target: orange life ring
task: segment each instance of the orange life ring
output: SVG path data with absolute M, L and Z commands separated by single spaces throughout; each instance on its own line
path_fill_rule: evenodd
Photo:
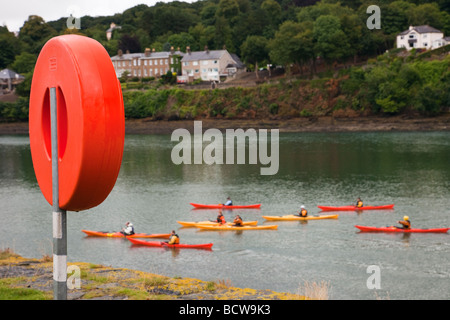
M 35 67 L 31 88 L 29 112 L 29 126 L 30 146 L 33 164 L 38 184 L 46 200 L 52 205 L 51 135 L 50 120 L 50 88 L 55 87 L 57 91 L 59 187 L 59 207 L 65 210 L 78 211 L 92 208 L 105 200 L 116 182 L 122 160 L 125 132 L 123 99 L 120 85 L 109 55 L 100 43 L 90 38 L 77 35 L 64 35 L 52 38 L 42 48 Z

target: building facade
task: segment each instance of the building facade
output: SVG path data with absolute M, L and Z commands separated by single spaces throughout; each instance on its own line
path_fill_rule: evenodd
M 165 74 L 169 71 L 175 73 L 180 73 L 180 60 L 183 54 L 181 51 L 169 51 L 157 52 L 153 49 L 151 50 L 147 48 L 144 53 L 123 53 L 120 49 L 116 56 L 111 57 L 112 62 L 116 72 L 117 77 L 121 77 L 127 71 L 129 77 L 136 77 L 140 78 L 153 77 L 157 78 Z
M 444 34 L 439 30 L 427 25 L 420 26 L 410 26 L 409 29 L 404 31 L 397 35 L 397 48 L 406 48 L 407 50 L 418 49 L 426 49 L 426 50 L 438 48 L 447 44 L 446 38 L 444 38 Z
M 201 79 L 203 81 L 214 81 L 219 82 L 221 77 L 228 77 L 240 71 L 244 66 L 237 58 L 233 59 L 232 55 L 226 50 L 208 50 L 206 47 L 204 51 L 196 51 L 192 52 L 187 47 L 187 51 L 181 60 L 182 72 L 182 76 L 178 78 L 180 82 L 190 82 L 193 80 Z

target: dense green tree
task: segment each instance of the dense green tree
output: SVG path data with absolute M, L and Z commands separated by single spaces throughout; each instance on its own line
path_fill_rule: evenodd
M 315 52 L 329 64 L 330 64 L 336 61 L 342 61 L 349 56 L 351 46 L 346 35 L 343 31 L 339 20 L 337 17 L 330 15 L 322 15 L 314 23 L 313 35 L 315 42 L 315 47 L 314 45 Z
M 22 52 L 22 53 L 16 56 L 14 61 L 11 66 L 11 67 L 15 72 L 20 73 L 27 73 L 33 70 L 37 60 L 37 55 L 26 52 Z
M 254 36 L 248 36 L 244 42 L 241 47 L 241 53 L 243 60 L 247 63 L 253 64 L 255 68 L 255 72 L 257 79 L 259 79 L 258 70 L 258 63 L 262 62 L 268 58 L 268 50 L 267 46 L 269 41 L 265 37 L 253 35 Z

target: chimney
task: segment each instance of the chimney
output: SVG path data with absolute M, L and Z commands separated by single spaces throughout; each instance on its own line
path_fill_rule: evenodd
M 189 54 L 191 54 L 190 46 L 187 46 L 186 48 L 186 52 Z
M 118 51 L 118 56 L 121 57 L 123 56 L 123 52 L 120 48 Z
M 171 54 L 174 54 L 174 48 L 172 45 L 170 49 Z
M 154 48 L 153 47 L 152 52 L 155 52 L 157 50 Z
M 208 46 L 206 44 L 204 47 L 205 52 L 208 54 L 209 52 Z
M 409 30 L 413 30 L 414 28 L 414 26 L 409 26 Z
M 151 50 L 148 48 L 146 48 L 145 51 L 145 57 L 150 57 L 151 54 Z

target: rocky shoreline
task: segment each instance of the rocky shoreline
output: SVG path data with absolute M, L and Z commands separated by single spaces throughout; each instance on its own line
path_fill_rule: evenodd
M 141 271 L 93 264 L 82 262 L 68 263 L 68 265 L 79 268 L 80 281 L 77 287 L 75 277 L 76 273 L 68 274 L 68 278 L 73 285 L 74 289 L 68 289 L 68 300 L 225 300 L 304 300 L 306 297 L 295 294 L 274 292 L 270 290 L 259 290 L 234 287 L 226 280 L 206 281 L 190 278 L 177 277 L 173 278 Z M 0 252 L 0 289 L 7 287 L 12 291 L 19 290 L 26 300 L 26 295 L 22 291 L 40 292 L 40 299 L 47 300 L 53 299 L 53 262 L 48 256 L 41 259 L 28 259 L 6 251 Z
M 346 132 L 395 131 L 450 131 L 450 114 L 446 114 L 438 117 L 412 117 L 404 115 L 384 117 L 378 116 L 352 117 L 334 117 L 330 116 L 318 117 L 307 117 L 288 119 L 271 120 L 263 119 L 199 119 L 196 121 L 202 121 L 202 126 L 204 130 L 211 128 L 216 128 L 221 130 L 242 128 L 243 129 L 253 128 L 256 129 L 279 129 L 280 132 Z M 126 134 L 170 134 L 176 129 L 181 128 L 185 128 L 192 132 L 193 128 L 194 120 L 179 120 L 175 121 L 144 119 L 134 119 L 130 120 L 126 120 L 125 125 Z M 0 135 L 28 134 L 28 122 L 21 122 L 19 123 L 0 123 Z

